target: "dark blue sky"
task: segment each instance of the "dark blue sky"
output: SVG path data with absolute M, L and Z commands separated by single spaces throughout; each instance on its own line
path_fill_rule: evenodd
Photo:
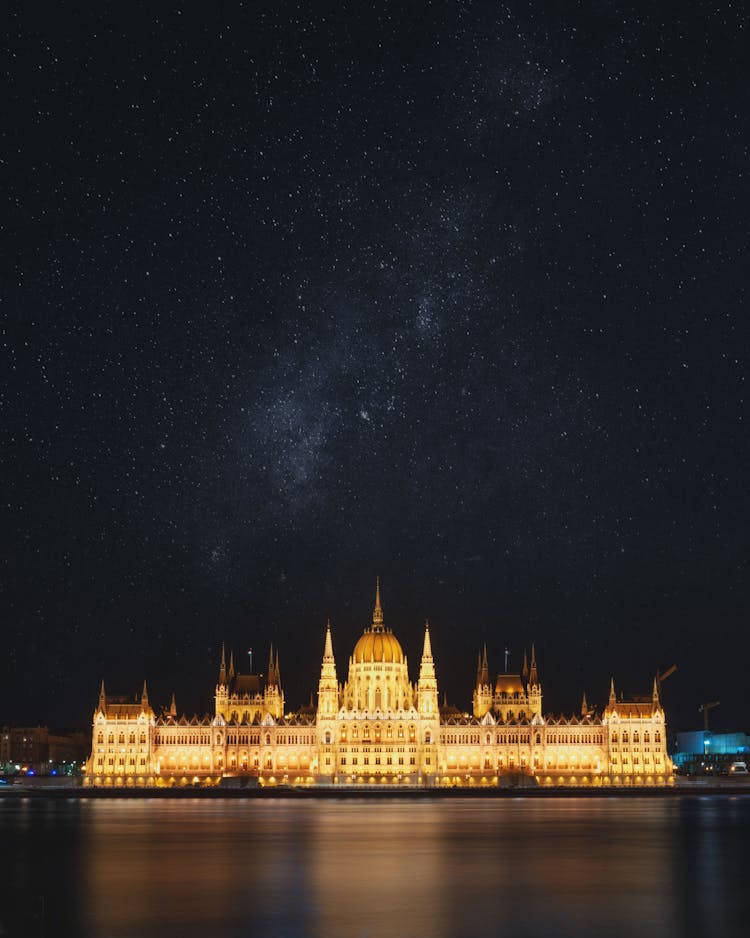
M 382 576 L 385 613 L 416 667 L 425 617 L 430 619 L 440 687 L 461 707 L 470 702 L 477 651 L 486 640 L 494 671 L 508 643 L 512 667 L 535 640 L 548 711 L 572 710 L 585 689 L 590 702 L 605 703 L 611 674 L 625 693 L 648 693 L 655 669 L 679 664 L 665 691 L 672 723 L 691 726 L 703 701 L 721 699 L 714 722 L 746 729 L 749 715 L 741 652 L 748 618 L 749 451 L 747 430 L 748 110 L 746 51 L 748 16 L 739 5 L 697 3 L 667 10 L 620 3 L 424 3 L 325 4 L 253 3 L 208 12 L 99 4 L 87 11 L 17 9 L 3 13 L 6 58 L 2 220 L 3 642 L 0 719 L 86 725 L 102 676 L 112 691 L 134 692 L 146 676 L 156 702 L 209 711 L 221 641 L 266 660 L 269 641 L 278 644 L 287 702 L 298 707 L 316 686 L 326 619 L 331 618 L 340 679 L 357 635 L 370 619 L 375 576 Z

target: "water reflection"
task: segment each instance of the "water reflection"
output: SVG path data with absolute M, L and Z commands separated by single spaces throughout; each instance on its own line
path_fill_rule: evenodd
M 745 847 L 750 829 L 750 799 L 705 799 L 393 801 L 172 801 L 0 802 L 0 880 L 4 894 L 0 914 L 7 933 L 29 936 L 54 933 L 96 938 L 223 936 L 319 936 L 325 938 L 400 936 L 439 938 L 480 935 L 568 936 L 697 935 L 743 932 L 750 910 L 746 886 L 750 865 Z

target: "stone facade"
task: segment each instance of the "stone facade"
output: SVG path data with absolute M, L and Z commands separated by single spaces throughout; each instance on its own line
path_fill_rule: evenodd
M 655 679 L 650 697 L 618 701 L 612 681 L 608 704 L 600 713 L 588 708 L 584 697 L 580 715 L 558 717 L 542 713 L 542 692 L 534 647 L 520 674 L 501 673 L 491 682 L 485 649 L 479 661 L 471 715 L 438 703 L 438 686 L 427 624 L 417 683 L 410 682 L 406 656 L 392 631 L 385 626 L 378 586 L 372 622 L 359 639 L 348 662 L 348 675 L 343 685 L 338 681 L 330 624 L 326 629 L 316 706 L 285 715 L 278 656 L 271 653 L 265 675 L 237 675 L 231 656 L 228 668 L 222 651 L 212 717 L 178 717 L 174 703 L 157 718 L 149 703 L 146 685 L 135 702 L 106 696 L 103 682 L 93 720 L 92 751 L 86 767 L 86 784 L 95 786 L 214 785 L 229 777 L 243 778 L 261 785 L 493 786 L 516 784 L 552 786 L 661 786 L 672 783 L 672 766 L 666 750 L 666 726 Z

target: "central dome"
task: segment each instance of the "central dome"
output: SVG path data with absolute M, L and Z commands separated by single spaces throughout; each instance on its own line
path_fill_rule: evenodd
M 376 593 L 372 624 L 359 639 L 354 648 L 353 659 L 355 663 L 375 662 L 404 663 L 404 656 L 400 644 L 391 631 L 384 627 L 384 621 L 380 598 L 379 577 L 376 584 Z
M 403 652 L 399 642 L 390 630 L 381 627 L 366 630 L 356 643 L 353 654 L 354 661 L 359 663 L 370 662 L 378 662 L 403 663 L 404 659 Z

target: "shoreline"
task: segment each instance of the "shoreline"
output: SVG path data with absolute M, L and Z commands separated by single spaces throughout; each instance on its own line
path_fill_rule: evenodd
M 478 798 L 482 799 L 555 798 L 669 798 L 717 796 L 750 796 L 750 784 L 712 785 L 683 784 L 661 788 L 542 788 L 522 787 L 484 788 L 402 788 L 395 790 L 383 787 L 348 787 L 294 788 L 290 787 L 226 788 L 190 788 L 109 789 L 74 787 L 10 786 L 0 789 L 0 799 L 44 798 L 69 800 L 192 799 L 220 800 L 225 799 L 382 799 L 446 799 Z

